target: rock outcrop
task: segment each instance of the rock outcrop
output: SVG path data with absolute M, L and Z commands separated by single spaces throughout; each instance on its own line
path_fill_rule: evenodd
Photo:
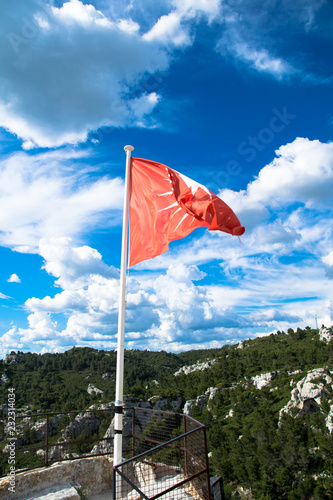
M 102 397 L 104 393 L 103 391 L 97 388 L 92 384 L 89 384 L 87 390 L 88 394 L 92 395 L 93 394 L 97 395 L 98 396 Z
M 263 374 L 252 377 L 252 380 L 255 387 L 260 390 L 261 389 L 266 386 L 270 384 L 270 383 L 278 374 L 278 372 L 269 372 Z
M 107 491 L 111 494 L 112 474 L 112 465 L 109 460 L 104 457 L 93 457 L 57 463 L 49 467 L 15 475 L 15 496 L 8 488 L 9 477 L 0 479 L 0 500 L 21 500 L 39 498 L 43 490 L 56 491 L 60 491 L 62 496 L 57 497 L 69 500 L 65 494 L 69 488 L 75 488 L 77 496 L 72 496 L 73 500 L 80 497 L 79 492 L 83 490 L 96 494 Z
M 178 376 L 182 374 L 186 375 L 192 372 L 197 371 L 202 371 L 209 368 L 210 368 L 218 361 L 215 359 L 211 360 L 208 360 L 204 362 L 199 362 L 199 361 L 195 364 L 194 365 L 186 366 L 181 367 L 178 371 L 174 373 L 174 376 Z
M 153 409 L 156 410 L 167 410 L 171 411 L 180 410 L 182 405 L 182 399 L 179 395 L 175 400 L 169 401 L 166 399 L 159 396 L 152 396 L 152 397 L 148 399 L 148 401 Z
M 123 417 L 123 447 L 124 449 L 128 448 L 131 438 L 126 437 L 132 435 L 132 413 L 131 408 L 135 408 L 134 407 L 151 409 L 151 405 L 149 402 L 139 401 L 139 402 L 128 396 L 124 396 L 124 403 L 125 407 Z M 94 446 L 91 451 L 92 454 L 103 453 L 113 453 L 113 441 L 103 440 L 105 441 L 101 441 Z M 135 425 L 135 430 L 138 434 L 142 428 L 145 424 L 145 414 L 140 412 L 136 414 Z M 103 438 L 113 438 L 114 434 L 114 417 L 111 421 L 110 425 L 104 434 Z
M 319 331 L 319 337 L 321 341 L 326 341 L 324 342 L 329 343 L 333 338 L 333 329 L 332 327 L 328 328 L 324 327 L 321 327 Z
M 287 405 L 280 410 L 280 419 L 283 413 L 291 414 L 294 408 L 298 409 L 298 414 L 310 414 L 320 410 L 321 400 L 329 396 L 330 392 L 325 385 L 329 385 L 331 390 L 332 379 L 328 371 L 324 368 L 318 368 L 308 372 L 306 377 L 302 378 L 291 391 L 291 398 Z M 330 417 L 326 417 L 329 424 L 330 422 Z
M 333 403 L 330 407 L 330 410 L 326 419 L 325 420 L 326 427 L 327 427 L 330 433 L 332 433 L 333 429 Z
M 4 373 L 3 373 L 0 378 L 0 385 L 2 385 L 6 383 L 10 382 L 10 378 Z
M 207 409 L 209 409 L 209 401 L 213 400 L 216 396 L 217 394 L 222 392 L 222 390 L 218 388 L 211 387 L 206 390 L 206 391 L 204 395 L 200 395 L 195 399 L 186 401 L 183 409 L 183 413 L 186 415 L 191 416 L 193 407 L 196 406 L 200 412 L 202 411 L 205 404 L 208 400 Z
M 85 430 L 88 435 L 92 434 L 92 433 L 98 429 L 101 423 L 101 419 L 97 418 L 95 414 L 91 412 L 84 412 L 86 413 L 81 413 L 75 417 L 73 421 L 61 431 L 62 438 L 65 440 L 72 440 L 76 438 Z

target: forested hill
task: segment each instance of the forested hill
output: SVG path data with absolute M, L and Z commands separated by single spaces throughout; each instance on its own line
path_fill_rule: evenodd
M 235 498 L 236 490 L 241 497 L 258 500 L 289 499 L 333 499 L 333 352 L 332 329 L 313 330 L 307 327 L 251 340 L 213 350 L 191 351 L 178 354 L 133 350 L 125 352 L 125 393 L 135 400 L 150 400 L 152 406 L 187 413 L 204 423 L 207 427 L 211 474 L 223 476 L 227 498 Z M 17 408 L 55 411 L 87 408 L 114 400 L 116 353 L 85 348 L 74 348 L 62 354 L 38 354 L 13 352 L 0 362 L 1 402 L 6 402 L 9 387 L 15 387 Z

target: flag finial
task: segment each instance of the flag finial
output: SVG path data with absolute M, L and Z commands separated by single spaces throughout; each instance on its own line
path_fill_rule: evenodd
M 130 145 L 126 145 L 124 148 L 124 149 L 126 152 L 129 151 L 133 151 L 134 149 L 134 147 Z

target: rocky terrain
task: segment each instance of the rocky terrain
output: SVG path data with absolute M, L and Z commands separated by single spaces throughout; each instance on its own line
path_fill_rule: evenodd
M 128 374 L 126 406 L 181 412 L 206 424 L 211 473 L 223 477 L 227 498 L 236 498 L 237 493 L 244 498 L 282 499 L 282 492 L 287 492 L 292 499 L 332 498 L 333 457 L 333 329 L 323 327 L 318 331 L 309 329 L 276 333 L 264 338 L 243 341 L 237 345 L 224 347 L 218 352 L 184 353 L 180 358 L 164 353 L 132 353 L 139 365 L 132 362 Z M 62 388 L 72 394 L 72 410 L 80 408 L 79 401 L 87 402 L 80 411 L 70 414 L 60 407 L 64 414 L 48 417 L 49 460 L 75 457 L 80 454 L 110 453 L 112 447 L 107 439 L 113 435 L 113 399 L 108 397 L 114 390 L 114 361 L 108 353 L 77 349 L 66 355 L 49 355 L 48 362 L 71 366 L 70 370 L 45 371 L 48 365 L 40 365 L 45 375 L 39 378 L 38 364 L 44 358 L 36 358 L 27 370 L 27 363 L 32 358 L 22 354 L 11 354 L 0 366 L 1 391 L 5 392 L 11 383 L 17 386 L 18 401 L 22 403 L 17 412 L 17 446 L 32 446 L 36 443 L 37 449 L 25 456 L 25 467 L 29 456 L 34 463 L 43 463 L 46 454 L 42 446 L 46 433 L 45 401 L 50 397 L 59 398 L 55 388 L 63 376 Z M 2 402 L 2 431 L 1 448 L 6 452 L 8 429 L 5 418 L 9 408 Z M 38 392 L 20 392 L 25 379 L 39 387 Z M 97 438 L 95 443 L 74 446 L 66 443 Z M 161 368 L 151 364 L 151 356 L 159 361 Z M 124 434 L 132 433 L 127 427 L 125 410 Z M 49 381 L 51 385 L 44 392 L 43 385 Z M 180 365 L 180 360 L 191 362 Z M 194 355 L 201 357 L 193 362 Z

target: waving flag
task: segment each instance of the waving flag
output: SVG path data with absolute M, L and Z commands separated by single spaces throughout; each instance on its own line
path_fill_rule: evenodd
M 207 227 L 211 230 L 219 230 L 234 235 L 242 235 L 245 230 L 241 225 L 237 217 L 228 205 L 205 187 L 182 174 L 162 164 L 148 160 L 136 158 L 131 158 L 130 222 L 129 265 L 132 266 L 140 262 L 157 256 L 167 251 L 169 242 L 186 236 L 195 229 L 202 226 Z

